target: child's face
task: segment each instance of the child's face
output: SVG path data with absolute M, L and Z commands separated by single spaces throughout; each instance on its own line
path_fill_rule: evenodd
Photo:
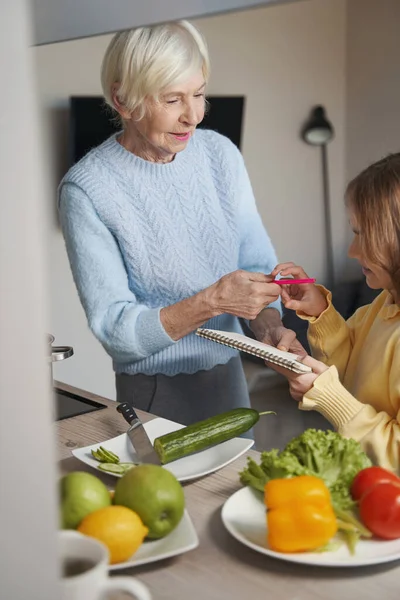
M 349 208 L 349 221 L 353 231 L 354 236 L 348 252 L 349 257 L 357 259 L 361 265 L 363 273 L 366 278 L 366 282 L 369 287 L 373 289 L 380 289 L 393 290 L 393 285 L 392 281 L 386 270 L 381 267 L 370 262 L 363 252 L 360 241 L 361 237 L 364 234 L 360 231 L 354 212 Z

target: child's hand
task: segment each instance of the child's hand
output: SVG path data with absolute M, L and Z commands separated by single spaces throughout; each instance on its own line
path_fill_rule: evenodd
M 309 366 L 313 369 L 312 373 L 297 374 L 283 367 L 278 366 L 266 361 L 266 365 L 285 376 L 288 381 L 290 394 L 297 401 L 302 401 L 304 394 L 306 394 L 312 386 L 315 380 L 322 373 L 328 369 L 328 366 L 321 362 L 307 355 L 302 361 L 305 364 Z
M 324 296 L 314 284 L 293 284 L 281 286 L 281 298 L 285 307 L 294 310 L 301 311 L 307 315 L 317 317 L 328 307 L 327 302 Z M 270 274 L 275 277 L 279 274 L 283 277 L 291 275 L 298 279 L 302 279 L 310 277 L 305 272 L 302 267 L 298 266 L 291 262 L 278 264 Z

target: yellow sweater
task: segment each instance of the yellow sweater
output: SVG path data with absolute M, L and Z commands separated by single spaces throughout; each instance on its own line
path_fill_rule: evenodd
M 371 304 L 359 308 L 351 318 L 345 321 L 331 304 L 331 293 L 319 285 L 328 302 L 328 308 L 317 318 L 298 314 L 309 321 L 308 337 L 313 357 L 331 367 L 315 380 L 312 388 L 304 395 L 300 408 L 304 410 L 316 410 L 325 416 L 343 436 L 359 441 L 365 451 L 375 463 L 392 470 L 400 471 L 400 306 L 394 304 L 390 293 L 384 290 Z

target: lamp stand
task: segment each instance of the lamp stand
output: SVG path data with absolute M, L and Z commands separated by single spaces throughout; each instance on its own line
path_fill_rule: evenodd
M 324 210 L 324 220 L 325 228 L 326 248 L 327 270 L 327 288 L 332 289 L 334 282 L 334 265 L 333 246 L 332 235 L 331 218 L 328 171 L 327 154 L 327 148 L 326 144 L 321 145 L 322 161 L 323 190 Z

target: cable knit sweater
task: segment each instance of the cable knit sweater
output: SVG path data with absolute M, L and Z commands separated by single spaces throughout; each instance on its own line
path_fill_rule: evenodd
M 174 375 L 180 373 L 192 373 L 226 363 L 238 351 L 200 338 L 193 333 L 176 342 L 165 331 L 160 320 L 160 309 L 191 296 L 215 282 L 224 275 L 237 269 L 269 273 L 277 263 L 276 255 L 257 210 L 251 186 L 242 156 L 234 144 L 214 131 L 197 130 L 185 150 L 177 154 L 171 163 L 165 164 L 143 160 L 121 146 L 114 135 L 89 153 L 69 170 L 59 186 L 59 208 L 62 228 L 74 280 L 91 329 L 111 357 L 115 372 Z M 206 321 L 206 327 L 223 330 L 240 332 L 240 325 L 237 318 L 227 313 Z

